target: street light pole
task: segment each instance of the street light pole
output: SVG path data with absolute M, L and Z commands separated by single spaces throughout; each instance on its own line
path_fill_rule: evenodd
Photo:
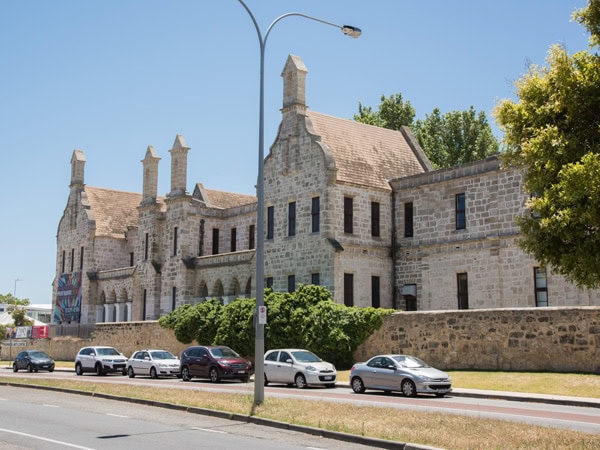
M 255 371 L 254 404 L 259 406 L 264 400 L 264 325 L 259 319 L 259 310 L 264 308 L 264 60 L 266 43 L 270 32 L 276 23 L 287 17 L 296 16 L 308 19 L 338 28 L 347 36 L 357 38 L 361 35 L 361 29 L 348 25 L 340 25 L 301 13 L 292 12 L 281 15 L 271 22 L 263 36 L 259 26 L 253 14 L 243 0 L 238 0 L 247 12 L 255 26 L 260 46 L 260 75 L 259 106 L 259 131 L 257 192 L 257 219 L 256 230 L 257 234 L 256 245 L 256 278 L 255 282 L 256 290 L 255 323 Z
M 22 281 L 24 280 L 22 280 L 17 278 L 16 280 L 15 278 L 14 286 L 13 297 L 17 298 L 16 297 L 16 294 L 17 282 Z

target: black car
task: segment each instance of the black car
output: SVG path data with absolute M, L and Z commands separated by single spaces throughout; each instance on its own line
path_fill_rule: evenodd
M 38 370 L 46 370 L 53 373 L 55 366 L 55 362 L 49 355 L 42 351 L 38 350 L 26 350 L 20 352 L 15 358 L 13 365 L 13 371 L 16 372 L 19 370 L 26 370 L 29 372 L 38 372 Z
M 247 383 L 252 372 L 253 367 L 251 362 L 243 358 L 230 348 L 226 346 L 195 346 L 186 348 L 182 353 L 180 359 L 180 373 L 183 381 L 190 381 L 192 377 L 206 378 L 214 383 L 218 382 L 222 379 L 237 379 Z

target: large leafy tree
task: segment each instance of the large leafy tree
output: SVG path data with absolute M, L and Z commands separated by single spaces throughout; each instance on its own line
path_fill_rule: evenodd
M 450 167 L 479 160 L 498 152 L 499 144 L 492 132 L 484 112 L 477 113 L 472 106 L 467 111 L 454 111 L 443 114 L 436 108 L 422 120 L 415 120 L 415 110 L 409 101 L 405 101 L 400 93 L 387 97 L 383 95 L 377 111 L 359 102 L 359 113 L 354 116 L 355 121 L 399 131 L 404 125 L 412 128 L 419 143 L 434 166 L 440 168 Z
M 545 66 L 532 66 L 516 83 L 517 101 L 503 100 L 496 106 L 495 115 L 499 126 L 504 130 L 507 147 L 506 162 L 523 168 L 525 189 L 531 193 L 527 214 L 518 219 L 522 234 L 520 245 L 541 263 L 564 275 L 578 285 L 594 288 L 600 287 L 600 58 L 597 53 L 583 51 L 570 55 L 563 46 L 555 45 L 549 50 Z M 574 13 L 574 18 L 587 28 L 591 35 L 590 39 L 591 49 L 600 44 L 600 0 L 590 0 L 587 7 Z

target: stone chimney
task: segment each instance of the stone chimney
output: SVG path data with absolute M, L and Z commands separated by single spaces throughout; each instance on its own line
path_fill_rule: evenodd
M 70 187 L 77 187 L 82 189 L 84 185 L 84 170 L 86 159 L 83 151 L 75 149 L 73 152 L 71 160 L 71 176 Z

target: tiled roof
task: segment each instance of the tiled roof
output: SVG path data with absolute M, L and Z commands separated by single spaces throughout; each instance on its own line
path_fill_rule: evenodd
M 143 198 L 141 194 L 87 186 L 86 185 L 85 190 L 92 215 L 96 222 L 96 236 L 124 237 L 128 226 L 138 226 L 138 212 L 137 207 Z
M 205 189 L 206 196 L 208 197 L 208 201 L 211 207 L 221 208 L 225 209 L 250 204 L 258 202 L 256 196 L 244 194 L 233 193 L 214 190 L 209 189 Z
M 331 152 L 337 169 L 337 181 L 385 189 L 391 189 L 386 180 L 428 171 L 428 169 L 417 156 L 401 132 L 364 124 L 352 120 L 339 118 L 312 111 L 307 111 L 307 115 L 311 122 L 314 130 Z

